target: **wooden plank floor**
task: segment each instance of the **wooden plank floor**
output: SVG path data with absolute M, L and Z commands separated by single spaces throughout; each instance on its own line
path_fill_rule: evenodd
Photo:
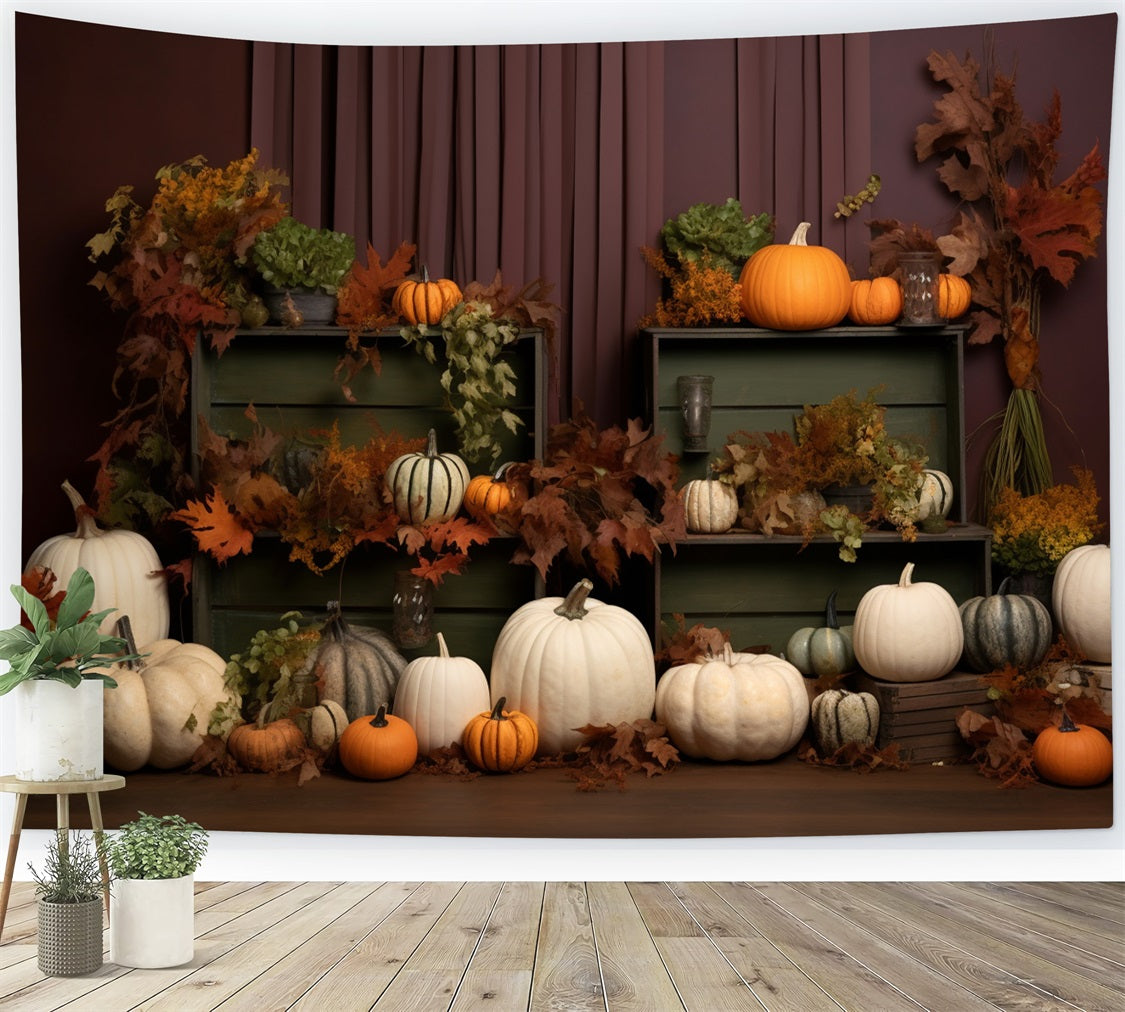
M 106 962 L 100 971 L 83 978 L 44 978 L 37 969 L 33 884 L 16 883 L 0 950 L 0 1008 L 109 1012 L 120 1010 L 368 1010 L 545 1010 L 620 1012 L 759 1010 L 879 1012 L 1009 1010 L 1028 1012 L 1121 1012 L 1125 1007 L 1125 883 L 880 883 L 522 882 L 198 883 L 196 889 L 196 955 L 189 965 L 168 970 L 128 970 Z

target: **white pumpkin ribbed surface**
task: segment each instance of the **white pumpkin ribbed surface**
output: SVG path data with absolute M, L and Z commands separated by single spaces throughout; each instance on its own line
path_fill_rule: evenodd
M 797 745 L 808 724 L 809 700 L 804 678 L 794 666 L 774 655 L 732 653 L 725 656 L 670 668 L 658 682 L 655 704 L 656 720 L 665 725 L 672 741 L 685 755 L 719 761 L 755 761 L 773 759 Z
M 625 609 L 584 597 L 593 586 L 586 579 L 578 585 L 586 590 L 581 595 L 582 618 L 567 618 L 555 612 L 564 604 L 564 598 L 546 597 L 523 605 L 505 622 L 494 647 L 490 675 L 492 701 L 506 696 L 508 709 L 526 712 L 538 725 L 540 756 L 573 750 L 584 737 L 574 729 L 589 724 L 597 726 L 651 718 L 655 692 L 655 659 L 645 627 Z
M 1085 545 L 1067 552 L 1057 567 L 1052 592 L 1052 604 L 1056 619 L 1068 643 L 1090 661 L 1096 663 L 1110 663 L 1112 658 L 1111 589 L 1110 548 L 1105 545 Z

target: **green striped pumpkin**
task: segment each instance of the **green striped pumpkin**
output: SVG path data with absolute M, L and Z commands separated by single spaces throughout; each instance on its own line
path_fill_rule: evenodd
M 404 454 L 393 461 L 385 474 L 385 486 L 392 497 L 395 511 L 404 522 L 416 525 L 431 521 L 440 521 L 452 518 L 460 509 L 470 477 L 467 465 L 456 453 L 438 453 L 435 429 L 429 429 L 427 447 L 424 452 Z
M 874 744 L 878 733 L 880 714 L 880 706 L 874 694 L 863 692 L 857 693 L 842 689 L 831 689 L 816 695 L 811 704 L 811 722 L 818 749 L 822 755 L 831 755 L 847 743 Z
M 857 666 L 852 641 L 852 626 L 839 627 L 836 605 L 837 593 L 835 589 L 828 597 L 825 607 L 825 624 L 820 627 L 802 627 L 792 634 L 787 643 L 784 657 L 804 675 L 820 677 L 844 674 Z
M 1000 584 L 997 594 L 968 599 L 959 607 L 964 635 L 964 662 L 971 670 L 984 673 L 1010 665 L 1020 668 L 1032 667 L 1041 661 L 1052 641 L 1052 618 L 1045 605 L 1032 595 L 1008 593 L 1009 577 Z

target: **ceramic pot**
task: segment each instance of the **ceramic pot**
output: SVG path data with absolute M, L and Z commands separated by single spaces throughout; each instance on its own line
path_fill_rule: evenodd
M 112 885 L 110 904 L 110 961 L 121 966 L 139 968 L 155 968 L 181 966 L 194 958 L 194 876 L 190 874 L 172 879 L 116 879 Z
M 37 899 L 38 929 L 37 955 L 39 971 L 47 975 L 66 977 L 91 974 L 103 965 L 103 938 L 102 899 L 95 899 L 78 903 L 58 903 Z
M 99 679 L 84 679 L 76 689 L 61 681 L 32 679 L 21 683 L 11 690 L 10 695 L 18 708 L 15 736 L 15 776 L 22 780 L 41 782 L 95 780 L 103 777 L 103 682 Z

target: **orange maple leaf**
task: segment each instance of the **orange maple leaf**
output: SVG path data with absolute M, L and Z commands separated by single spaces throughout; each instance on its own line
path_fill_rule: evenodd
M 192 532 L 201 551 L 209 553 L 221 564 L 238 554 L 250 554 L 253 542 L 253 535 L 230 508 L 219 489 L 215 489 L 212 495 L 206 496 L 203 501 L 195 500 L 188 502 L 183 509 L 171 514 L 171 519 L 185 523 Z

